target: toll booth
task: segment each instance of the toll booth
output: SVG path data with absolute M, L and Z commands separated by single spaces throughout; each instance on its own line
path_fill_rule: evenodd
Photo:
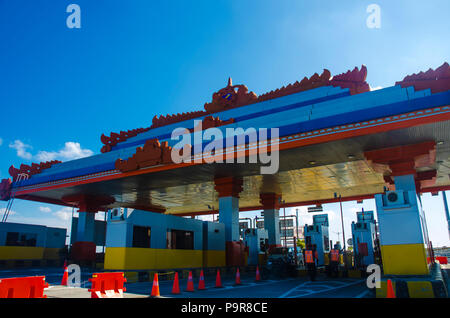
M 29 267 L 34 266 L 38 267 L 43 266 L 60 266 L 67 256 L 66 239 L 66 228 L 56 228 L 39 225 L 26 224 L 6 222 L 0 223 L 0 268 L 6 268 Z
M 408 176 L 401 176 L 395 185 L 400 189 L 393 191 L 387 191 L 386 193 L 375 195 L 380 236 L 380 243 L 381 255 L 383 262 L 383 270 L 385 275 L 429 275 L 429 267 L 427 261 L 429 242 L 426 221 L 422 208 L 420 198 L 417 197 L 416 191 L 410 191 L 400 190 L 401 187 L 407 188 L 406 183 L 402 184 L 402 178 L 406 179 Z
M 246 229 L 244 233 L 244 241 L 249 250 L 248 265 L 258 265 L 260 262 L 261 255 L 264 255 L 265 251 L 266 242 L 268 241 L 268 231 L 265 229 Z
M 116 270 L 138 270 L 173 269 L 215 267 L 226 266 L 225 226 L 223 223 L 202 221 L 195 219 L 131 209 L 122 210 L 113 210 L 108 213 L 104 269 Z
M 354 248 L 355 265 L 359 268 L 363 267 L 363 268 L 375 263 L 375 259 L 374 254 L 376 241 L 377 237 L 375 220 L 373 211 L 362 211 L 357 213 L 357 221 L 355 224 L 354 220 L 351 225 L 352 229 L 352 237 Z
M 309 244 L 316 245 L 316 249 L 318 254 L 318 266 L 322 266 L 326 265 L 325 258 L 325 254 L 328 254 L 330 252 L 329 233 L 329 228 L 328 218 L 327 214 L 313 215 L 313 225 L 305 225 L 304 229 L 305 241 L 306 246 Z

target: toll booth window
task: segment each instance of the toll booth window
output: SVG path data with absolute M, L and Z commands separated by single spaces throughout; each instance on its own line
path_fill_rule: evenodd
M 150 227 L 134 226 L 133 229 L 133 247 L 150 248 L 151 229 Z
M 194 249 L 194 234 L 192 231 L 174 230 L 169 230 L 167 233 L 167 248 L 170 249 Z
M 27 233 L 11 232 L 7 232 L 6 242 L 6 246 L 36 246 L 37 240 L 37 234 L 33 233 Z

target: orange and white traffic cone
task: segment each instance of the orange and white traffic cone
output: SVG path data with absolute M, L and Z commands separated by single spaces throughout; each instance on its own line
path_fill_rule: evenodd
M 236 274 L 236 278 L 235 283 L 236 285 L 240 285 L 241 284 L 240 275 L 239 268 L 237 268 Z
M 205 285 L 204 276 L 203 270 L 201 270 L 199 281 L 198 290 L 203 290 L 205 289 Z
M 175 272 L 174 283 L 173 282 L 172 294 L 180 294 L 179 281 L 178 272 Z
M 186 291 L 191 292 L 195 291 L 194 290 L 194 287 L 192 275 L 192 270 L 191 272 L 190 270 L 187 284 L 187 288 Z
M 387 281 L 387 298 L 396 298 L 392 283 L 392 282 L 389 278 Z
M 158 275 L 156 272 L 154 275 L 153 285 L 152 288 L 151 297 L 158 297 L 160 296 L 159 285 L 158 279 Z
M 63 277 L 61 283 L 61 285 L 66 286 L 68 285 L 68 269 L 67 264 L 64 268 L 64 272 Z
M 220 273 L 220 271 L 218 268 L 216 278 L 216 282 L 215 287 L 218 288 L 224 287 L 222 285 Z
M 261 279 L 258 265 L 256 268 L 256 276 L 255 281 L 260 281 Z

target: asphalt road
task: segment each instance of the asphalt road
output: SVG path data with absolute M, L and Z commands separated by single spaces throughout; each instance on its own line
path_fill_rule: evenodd
M 205 290 L 198 290 L 198 278 L 194 278 L 194 292 L 186 292 L 187 279 L 180 279 L 180 294 L 176 295 L 172 294 L 173 281 L 159 281 L 160 297 L 189 298 L 311 298 L 370 298 L 374 296 L 366 287 L 364 279 L 342 278 L 333 279 L 320 274 L 315 282 L 311 282 L 307 277 L 280 279 L 273 279 L 256 282 L 253 276 L 241 275 L 241 285 L 235 285 L 234 277 L 222 277 L 223 288 L 215 288 L 215 276 L 205 276 Z M 0 270 L 0 278 L 27 276 L 46 276 L 46 281 L 50 284 L 50 288 L 46 289 L 45 293 L 50 298 L 90 298 L 90 293 L 86 291 L 90 286 L 89 279 L 95 271 L 82 269 L 81 274 L 81 288 L 71 288 L 60 286 L 61 281 L 64 270 L 60 268 L 24 269 Z M 125 283 L 126 291 L 124 295 L 127 298 L 138 297 L 150 297 L 153 282 L 140 282 L 138 283 Z

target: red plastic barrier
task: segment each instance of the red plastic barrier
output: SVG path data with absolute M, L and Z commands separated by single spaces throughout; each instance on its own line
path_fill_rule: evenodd
M 435 258 L 437 259 L 435 260 L 439 261 L 440 264 L 448 264 L 448 260 L 447 257 L 443 257 L 439 256 Z
M 44 288 L 48 288 L 48 283 L 45 282 L 45 276 L 34 276 L 32 277 L 28 277 L 8 278 L 0 279 L 0 298 L 46 298 L 47 296 L 43 294 Z
M 91 298 L 123 298 L 123 292 L 127 290 L 124 286 L 124 282 L 127 282 L 123 272 L 110 272 L 108 273 L 94 273 L 89 280 L 92 284 L 92 288 L 88 290 L 91 294 Z

